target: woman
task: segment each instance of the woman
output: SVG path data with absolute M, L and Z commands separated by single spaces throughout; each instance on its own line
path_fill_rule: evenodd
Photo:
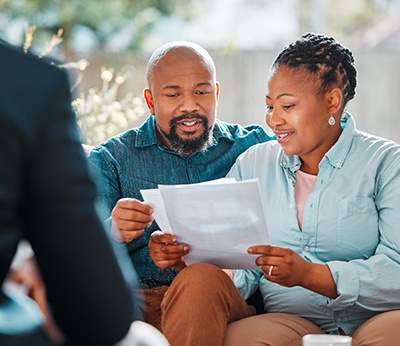
M 258 178 L 272 246 L 259 245 L 250 247 L 248 252 L 255 255 L 260 271 L 233 271 L 233 282 L 219 269 L 207 264 L 191 265 L 181 270 L 171 286 L 163 307 L 163 330 L 172 345 L 223 345 L 225 335 L 225 345 L 301 345 L 303 335 L 324 333 L 352 335 L 354 345 L 396 345 L 400 339 L 400 217 L 400 146 L 387 140 L 357 131 L 353 117 L 345 111 L 347 103 L 355 96 L 356 74 L 352 53 L 332 38 L 315 34 L 306 34 L 284 49 L 277 57 L 270 70 L 266 99 L 267 109 L 266 121 L 278 140 L 254 146 L 239 157 L 228 175 L 239 180 Z M 179 244 L 175 236 L 164 234 L 153 236 L 149 245 L 152 259 L 160 267 L 185 267 L 184 258 L 191 248 L 186 244 Z M 265 314 L 243 318 L 248 311 L 243 298 L 237 296 L 237 288 L 246 300 L 259 288 L 263 298 Z M 208 337 L 207 341 L 199 342 L 200 331 Z
M 332 38 L 315 34 L 306 34 L 284 49 L 276 58 L 271 68 L 268 81 L 266 122 L 276 135 L 277 141 L 252 147 L 238 159 L 229 175 L 239 180 L 259 178 L 272 246 L 252 246 L 248 252 L 260 256 L 255 260 L 263 272 L 238 271 L 234 272 L 234 282 L 245 298 L 259 286 L 267 313 L 230 324 L 225 344 L 240 344 L 243 339 L 249 344 L 255 337 L 267 344 L 300 345 L 302 335 L 310 333 L 352 334 L 355 345 L 395 345 L 399 339 L 400 311 L 392 311 L 400 308 L 400 147 L 393 142 L 357 131 L 352 115 L 345 112 L 346 104 L 355 96 L 356 74 L 352 53 Z

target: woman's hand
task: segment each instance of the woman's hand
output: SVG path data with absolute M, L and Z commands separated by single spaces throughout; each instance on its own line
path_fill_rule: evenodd
M 330 271 L 327 265 L 316 264 L 308 262 L 297 253 L 290 249 L 274 246 L 253 246 L 248 249 L 249 254 L 262 255 L 256 258 L 256 263 L 262 270 L 266 279 L 270 281 L 286 287 L 300 286 L 331 298 L 337 298 L 337 294 L 336 285 L 333 279 Z
M 166 269 L 172 267 L 179 271 L 186 267 L 186 264 L 183 257 L 189 253 L 190 249 L 187 244 L 178 244 L 176 236 L 169 234 L 164 233 L 160 231 L 156 231 L 152 233 L 148 247 L 149 247 L 151 257 L 156 266 L 162 269 Z

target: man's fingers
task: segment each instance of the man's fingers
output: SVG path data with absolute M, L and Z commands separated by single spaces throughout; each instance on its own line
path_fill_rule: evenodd
M 150 223 L 154 221 L 154 218 L 152 214 L 143 213 L 143 212 L 137 210 L 131 209 L 126 209 L 118 208 L 120 209 L 116 209 L 112 212 L 112 216 L 114 220 L 118 220 L 119 222 L 126 221 L 133 221 L 145 223 Z
M 118 241 L 129 242 L 137 238 L 143 234 L 146 228 L 150 227 L 155 219 L 152 214 L 153 210 L 150 206 L 138 200 L 130 198 L 123 198 L 118 201 L 111 214 L 112 218 L 112 226 L 111 233 L 114 239 Z
M 156 243 L 171 244 L 175 244 L 177 243 L 177 239 L 174 235 L 166 233 L 161 232 L 163 231 L 158 230 L 156 231 L 154 231 L 151 235 L 151 241 L 155 242 Z
M 176 251 L 163 252 L 163 251 L 160 252 L 156 251 L 154 252 L 152 257 L 153 259 L 153 261 L 165 261 L 169 260 L 171 261 L 175 261 L 187 254 L 187 251 L 184 251 L 176 249 Z
M 153 208 L 149 205 L 136 199 L 130 198 L 121 198 L 117 203 L 116 207 L 118 207 L 122 209 L 135 210 L 136 210 L 142 213 L 147 214 L 149 215 L 153 213 Z
M 189 252 L 189 248 L 187 245 L 183 244 L 179 244 L 175 245 L 161 245 L 159 251 L 160 252 L 165 255 L 172 254 L 173 256 L 177 254 L 179 254 L 179 256 L 183 256 L 185 255 Z
M 131 232 L 141 231 L 151 226 L 152 222 L 142 222 L 130 220 L 119 220 L 119 222 L 118 223 L 113 220 L 117 228 L 122 232 L 128 231 L 126 232 L 133 231 Z

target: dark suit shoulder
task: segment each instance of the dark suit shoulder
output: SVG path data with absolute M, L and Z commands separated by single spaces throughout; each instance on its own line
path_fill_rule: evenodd
M 0 84 L 0 119 L 4 128 L 12 129 L 14 136 L 14 140 L 20 139 L 26 141 L 26 147 L 33 151 L 32 143 L 39 143 L 38 139 L 42 137 L 44 129 L 53 124 L 56 117 L 66 116 L 72 120 L 73 112 L 71 106 L 70 84 L 67 74 L 59 68 L 51 65 L 47 62 L 32 55 L 23 53 L 20 49 L 0 43 L 0 75 L 2 76 Z
M 5 90 L 14 88 L 18 88 L 17 92 L 21 93 L 28 90 L 37 97 L 44 94 L 46 90 L 51 91 L 50 88 L 57 80 L 62 81 L 64 78 L 68 80 L 68 76 L 66 72 L 60 68 L 43 59 L 37 57 L 29 53 L 24 53 L 21 49 L 2 42 L 0 45 L 0 71 L 2 78 L 0 85 L 1 90 Z

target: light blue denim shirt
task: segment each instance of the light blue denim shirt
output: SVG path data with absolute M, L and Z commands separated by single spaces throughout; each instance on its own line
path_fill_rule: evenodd
M 340 327 L 350 336 L 365 320 L 383 311 L 400 309 L 400 146 L 387 140 L 358 131 L 352 117 L 347 113 L 344 118 L 345 127 L 338 141 L 325 155 L 319 165 L 319 172 L 315 186 L 305 204 L 302 232 L 299 228 L 294 191 L 296 180 L 295 172 L 301 167 L 301 160 L 296 156 L 286 156 L 276 141 L 256 145 L 239 157 L 228 175 L 240 180 L 258 177 L 264 206 L 270 238 L 272 245 L 291 248 L 308 261 L 328 265 L 337 286 L 338 295 L 337 299 L 330 299 L 300 287 L 287 288 L 266 280 L 259 271 L 234 271 L 234 280 L 245 299 L 259 287 L 263 297 L 266 312 L 285 312 L 307 318 L 329 333 L 337 333 Z
M 157 188 L 159 184 L 186 184 L 197 183 L 224 177 L 239 155 L 253 145 L 273 138 L 260 125 L 243 126 L 228 124 L 217 119 L 215 125 L 213 133 L 216 143 L 204 152 L 196 152 L 189 156 L 185 156 L 169 150 L 162 145 L 157 138 L 155 130 L 155 118 L 152 114 L 139 128 L 131 129 L 94 148 L 88 158 L 93 175 L 97 183 L 99 191 L 99 201 L 109 226 L 111 212 L 119 199 L 127 197 L 143 200 L 140 190 Z M 177 272 L 173 269 L 163 270 L 155 266 L 149 254 L 148 245 L 150 234 L 159 228 L 155 222 L 140 237 L 127 244 L 129 253 L 140 280 L 142 288 L 150 288 L 171 283 Z

